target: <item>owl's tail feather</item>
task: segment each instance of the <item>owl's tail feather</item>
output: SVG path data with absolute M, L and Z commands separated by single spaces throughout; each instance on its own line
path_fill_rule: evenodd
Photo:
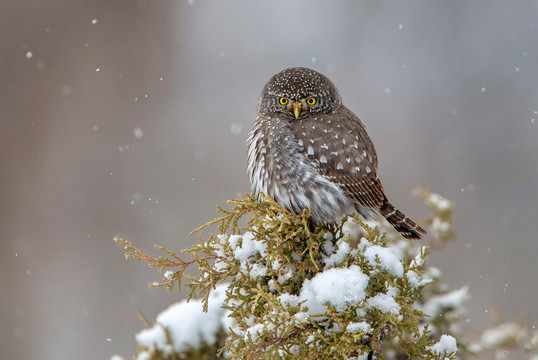
M 421 239 L 423 235 L 427 235 L 427 232 L 417 224 L 410 219 L 397 209 L 385 198 L 383 203 L 379 210 L 381 215 L 383 215 L 392 226 L 404 237 L 408 239 L 415 240 Z

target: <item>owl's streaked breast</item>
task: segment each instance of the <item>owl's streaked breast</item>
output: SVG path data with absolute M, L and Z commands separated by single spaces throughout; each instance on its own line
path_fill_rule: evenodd
M 354 204 L 337 185 L 324 178 L 315 167 L 316 165 L 307 158 L 304 151 L 304 145 L 299 142 L 291 129 L 289 122 L 273 115 L 259 114 L 247 140 L 248 150 L 248 165 L 247 170 L 251 184 L 251 188 L 255 195 L 259 197 L 260 193 L 270 195 L 280 204 L 293 212 L 298 213 L 307 208 L 311 208 L 313 222 L 318 223 L 339 221 L 343 216 L 353 212 L 355 208 Z

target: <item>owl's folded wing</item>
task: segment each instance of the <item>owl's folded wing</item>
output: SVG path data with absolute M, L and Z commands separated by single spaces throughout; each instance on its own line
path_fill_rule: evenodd
M 297 121 L 292 125 L 299 144 L 302 148 L 302 152 L 319 171 L 321 175 L 341 188 L 350 199 L 365 207 L 377 209 L 382 205 L 385 198 L 384 190 L 376 174 L 377 162 L 377 156 L 373 145 L 360 121 L 348 110 L 342 113 L 320 115 Z M 346 121 L 337 121 L 336 116 L 347 117 Z

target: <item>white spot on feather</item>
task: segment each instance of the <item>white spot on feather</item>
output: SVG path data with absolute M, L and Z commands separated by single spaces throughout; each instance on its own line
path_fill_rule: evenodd
M 325 164 L 327 163 L 327 159 L 325 155 L 321 155 L 320 159 L 320 163 L 324 163 Z
M 367 174 L 371 173 L 371 169 L 367 166 L 366 168 L 366 172 Z
M 303 144 L 303 140 L 301 139 L 298 140 L 298 145 L 301 146 L 305 145 Z
M 337 166 L 337 170 L 343 170 L 344 168 L 342 163 L 340 162 L 338 162 Z
M 309 145 L 308 148 L 308 149 L 307 151 L 308 155 L 314 155 L 314 151 L 313 147 Z

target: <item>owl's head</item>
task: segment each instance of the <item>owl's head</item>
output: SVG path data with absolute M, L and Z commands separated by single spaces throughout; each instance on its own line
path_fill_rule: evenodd
M 334 84 L 325 76 L 313 70 L 306 68 L 297 67 L 286 69 L 276 74 L 267 82 L 262 91 L 259 101 L 258 112 L 267 113 L 277 113 L 292 119 L 308 116 L 309 114 L 324 113 L 332 113 L 338 110 L 342 105 L 342 100 Z

